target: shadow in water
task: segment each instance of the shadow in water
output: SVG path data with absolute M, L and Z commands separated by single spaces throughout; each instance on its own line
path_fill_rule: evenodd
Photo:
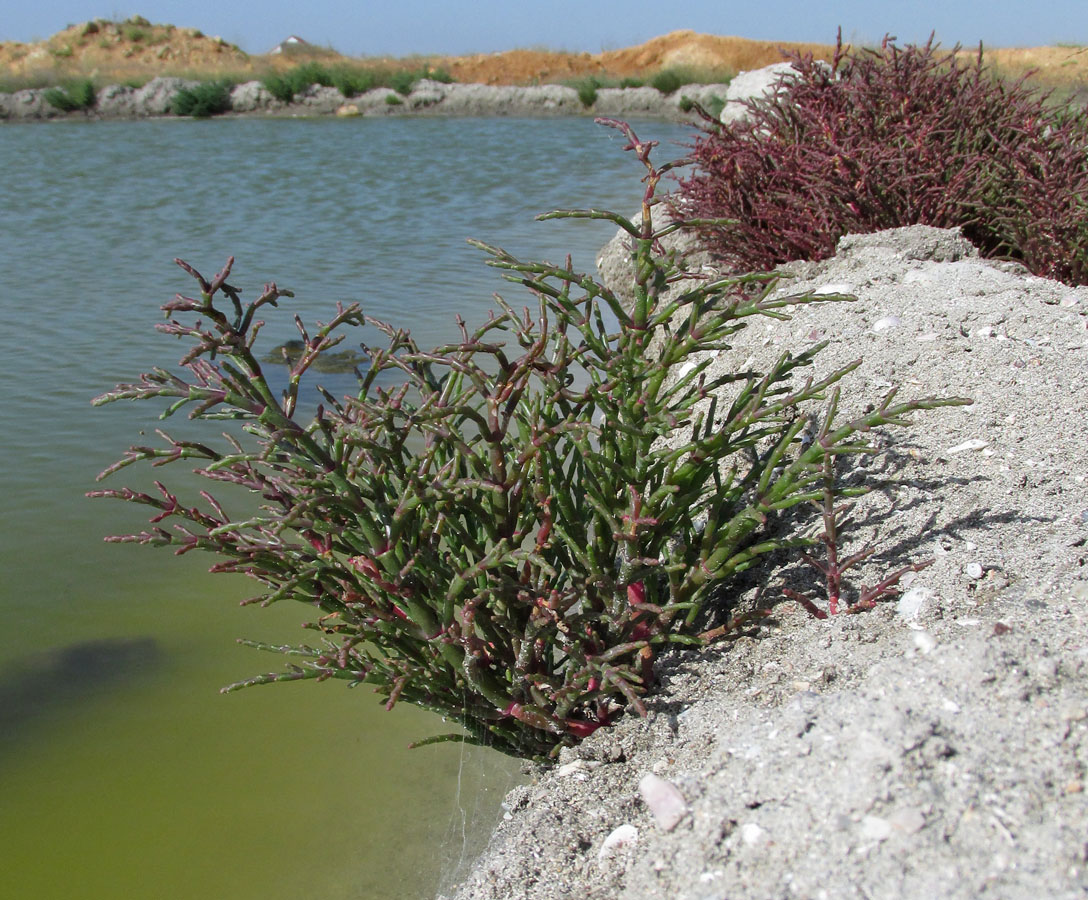
M 161 650 L 153 637 L 109 638 L 75 643 L 16 660 L 0 671 L 0 750 L 14 742 L 35 722 L 54 716 L 74 704 L 92 700 L 133 676 L 148 672 L 160 662 Z

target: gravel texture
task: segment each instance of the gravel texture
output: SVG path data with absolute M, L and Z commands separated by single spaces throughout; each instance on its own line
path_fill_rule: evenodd
M 597 733 L 507 797 L 508 813 L 476 867 L 455 892 L 459 900 L 587 898 L 1067 898 L 1088 896 L 1088 451 L 1088 292 L 1030 276 L 1017 264 L 982 261 L 957 232 L 914 227 L 842 239 L 835 259 L 786 266 L 793 275 L 777 291 L 849 291 L 858 301 L 801 306 L 789 321 L 755 320 L 712 365 L 735 369 L 829 339 L 814 368 L 816 376 L 859 356 L 865 362 L 844 384 L 845 415 L 901 386 L 900 397 L 965 395 L 974 405 L 914 414 L 915 427 L 872 434 L 877 453 L 858 463 L 850 476 L 876 488 L 859 502 L 843 537 L 846 549 L 877 548 L 853 584 L 870 583 L 905 563 L 933 556 L 933 566 L 905 577 L 903 594 L 867 613 L 814 620 L 797 604 L 781 603 L 759 625 L 701 652 L 673 653 L 656 663 L 660 685 L 645 720 L 632 715 Z M 780 584 L 809 587 L 817 573 L 793 559 L 766 568 L 735 602 L 768 605 Z M 623 250 L 616 241 L 601 269 L 622 280 Z

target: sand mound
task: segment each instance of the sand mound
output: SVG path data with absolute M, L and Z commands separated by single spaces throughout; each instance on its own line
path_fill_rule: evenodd
M 879 551 L 857 580 L 869 584 L 906 562 L 932 556 L 934 565 L 907 578 L 903 597 L 862 615 L 813 620 L 796 605 L 782 605 L 759 629 L 701 653 L 678 653 L 658 664 L 663 688 L 646 720 L 630 717 L 564 753 L 559 766 L 509 795 L 509 816 L 458 897 L 548 900 L 569 897 L 690 900 L 783 897 L 1082 897 L 1088 888 L 1086 780 L 1088 776 L 1088 454 L 1083 436 L 1088 394 L 1088 290 L 1033 277 L 1016 264 L 982 261 L 958 234 L 920 226 L 842 239 L 834 259 L 787 266 L 797 276 L 780 290 L 853 291 L 858 302 L 802 306 L 789 321 L 754 321 L 713 364 L 733 371 L 823 339 L 832 341 L 815 364 L 816 376 L 859 356 L 865 360 L 848 387 L 854 411 L 900 384 L 903 396 L 964 395 L 974 405 L 915 415 L 916 427 L 873 434 L 879 453 L 860 463 L 854 475 L 880 487 L 858 503 L 846 550 L 873 544 Z M 679 824 L 653 814 L 641 786 L 651 773 L 678 788 L 683 804 Z M 783 581 L 804 588 L 816 580 L 811 568 L 790 562 L 762 576 L 764 605 Z

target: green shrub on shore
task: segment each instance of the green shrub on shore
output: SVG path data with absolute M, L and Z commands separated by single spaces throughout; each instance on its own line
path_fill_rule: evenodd
M 748 368 L 710 377 L 710 359 L 755 317 L 780 317 L 795 305 L 851 298 L 772 295 L 770 274 L 687 280 L 672 260 L 654 254 L 678 222 L 655 230 L 651 215 L 658 183 L 676 164 L 653 165 L 651 148 L 623 123 L 600 120 L 622 131 L 644 170 L 645 198 L 637 221 L 599 210 L 564 210 L 540 217 L 606 219 L 628 232 L 632 245 L 634 303 L 625 307 L 609 289 L 566 265 L 519 260 L 497 247 L 476 244 L 508 281 L 527 290 L 532 313 L 497 297 L 498 313 L 473 328 L 458 319 L 460 338 L 432 350 L 420 348 L 406 331 L 364 315 L 358 305 L 342 306 L 312 333 L 296 318 L 300 337 L 282 394 L 271 387 L 253 344 L 266 311 L 289 293 L 271 284 L 247 305 L 228 281 L 233 259 L 210 281 L 179 261 L 197 282 L 198 294 L 169 301 L 160 331 L 193 342 L 178 371 L 157 368 L 94 401 L 166 400 L 165 417 L 189 407 L 191 418 L 235 421 L 241 429 L 222 449 L 158 432 L 164 445 L 134 447 L 101 478 L 135 463 L 196 462 L 209 482 L 248 489 L 254 506 L 231 513 L 207 491 L 195 505 L 156 481 L 156 494 L 121 488 L 92 493 L 146 505 L 154 512 L 148 530 L 113 540 L 219 555 L 213 571 L 243 573 L 263 585 L 257 603 L 294 599 L 313 611 L 312 642 L 292 647 L 245 642 L 292 658 L 288 670 L 261 675 L 226 689 L 284 681 L 336 679 L 371 686 L 389 708 L 404 700 L 451 718 L 467 732 L 435 738 L 480 742 L 517 755 L 548 760 L 629 709 L 644 714 L 656 656 L 673 645 L 703 643 L 697 623 L 713 592 L 776 551 L 816 544 L 795 512 L 814 502 L 831 508 L 858 488 L 834 490 L 834 462 L 839 456 L 868 452 L 867 431 L 881 425 L 904 425 L 906 413 L 962 401 L 933 398 L 894 403 L 894 391 L 853 421 L 837 421 L 835 393 L 822 413 L 822 400 L 860 360 L 816 381 L 804 372 L 823 345 L 784 355 L 764 372 Z M 303 376 L 355 326 L 379 336 L 363 347 L 356 395 L 338 399 L 327 392 L 310 422 L 296 418 Z M 664 288 L 680 279 L 686 290 L 671 296 Z
M 335 88 L 347 99 L 376 88 L 388 87 L 403 95 L 409 94 L 416 82 L 425 78 L 446 83 L 452 82 L 453 78 L 447 71 L 426 66 L 412 70 L 368 67 L 364 68 L 343 65 L 330 67 L 318 62 L 306 62 L 283 73 L 266 75 L 261 81 L 271 94 L 282 102 L 289 103 L 299 94 L 314 84 Z
M 676 66 L 660 70 L 652 76 L 649 84 L 663 94 L 671 94 L 689 84 L 728 84 L 732 79 L 735 73 L 727 69 L 686 66 Z
M 697 83 L 728 83 L 732 74 L 724 70 L 685 68 L 675 67 L 659 71 L 651 77 L 648 84 L 664 94 L 671 94 L 686 84 Z M 576 90 L 584 107 L 589 108 L 596 103 L 599 89 L 610 88 L 636 88 L 645 86 L 647 82 L 643 79 L 632 77 L 618 77 L 607 75 L 589 75 L 568 80 L 562 83 Z
M 591 108 L 596 102 L 598 89 L 603 85 L 599 79 L 590 76 L 567 83 L 576 90 L 579 100 L 585 108 Z
M 642 87 L 644 83 L 641 78 L 617 78 L 610 75 L 585 75 L 580 78 L 572 78 L 562 84 L 573 88 L 578 91 L 578 99 L 582 101 L 582 106 L 589 110 L 597 100 L 597 91 L 603 88 L 628 87 Z
M 663 94 L 671 94 L 680 88 L 684 83 L 678 73 L 674 70 L 670 69 L 666 69 L 658 72 L 650 79 L 650 85 Z
M 333 86 L 333 75 L 327 67 L 317 62 L 308 62 L 293 68 L 282 74 L 267 75 L 263 80 L 264 87 L 277 99 L 285 103 L 293 101 L 294 96 L 314 84 L 325 86 Z
M 566 80 L 563 84 L 576 90 L 579 98 L 584 107 L 589 108 L 596 103 L 599 89 L 618 88 L 634 88 L 641 87 L 645 84 L 641 79 L 630 77 L 619 78 L 606 75 L 588 75 L 576 79 Z
M 403 96 L 407 96 L 411 91 L 414 84 L 418 79 L 418 75 L 414 72 L 402 71 L 392 73 L 389 77 L 389 81 L 388 86 Z
M 54 107 L 64 112 L 73 112 L 92 108 L 96 102 L 96 94 L 93 82 L 89 79 L 84 79 L 67 84 L 59 88 L 52 88 L 46 91 L 44 97 L 45 101 Z
M 209 82 L 178 91 L 171 102 L 171 111 L 176 115 L 197 118 L 206 118 L 225 113 L 231 110 L 230 90 L 231 84 L 224 82 Z

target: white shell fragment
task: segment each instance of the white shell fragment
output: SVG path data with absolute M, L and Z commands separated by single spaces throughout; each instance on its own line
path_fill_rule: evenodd
M 982 578 L 984 571 L 982 565 L 976 562 L 971 562 L 965 568 L 965 572 L 968 577 L 974 580 Z
M 893 831 L 893 826 L 888 820 L 880 817 L 870 815 L 863 818 L 861 824 L 861 832 L 864 839 L 879 842 L 885 840 L 890 837 Z
M 949 455 L 953 455 L 967 451 L 973 451 L 980 450 L 988 446 L 988 442 L 980 439 L 970 439 L 960 444 L 949 448 L 945 452 Z
M 749 846 L 760 846 L 767 843 L 769 839 L 766 830 L 754 822 L 744 823 L 740 830 L 741 838 L 744 843 Z
M 655 774 L 650 773 L 644 776 L 639 783 L 639 791 L 644 801 L 650 809 L 659 827 L 665 831 L 672 831 L 687 812 L 687 805 L 684 797 L 676 786 Z
M 819 296 L 835 294 L 852 294 L 854 291 L 854 286 L 849 283 L 831 283 L 819 287 L 812 291 L 813 295 Z
M 631 824 L 623 824 L 614 829 L 604 840 L 598 853 L 599 860 L 606 860 L 615 855 L 624 848 L 636 844 L 638 839 L 638 829 Z
M 918 617 L 927 603 L 933 596 L 930 590 L 921 586 L 914 586 L 900 596 L 897 602 L 897 613 L 900 618 L 911 622 Z
M 872 326 L 872 332 L 879 333 L 891 329 L 901 324 L 901 320 L 898 316 L 890 315 L 878 319 Z

